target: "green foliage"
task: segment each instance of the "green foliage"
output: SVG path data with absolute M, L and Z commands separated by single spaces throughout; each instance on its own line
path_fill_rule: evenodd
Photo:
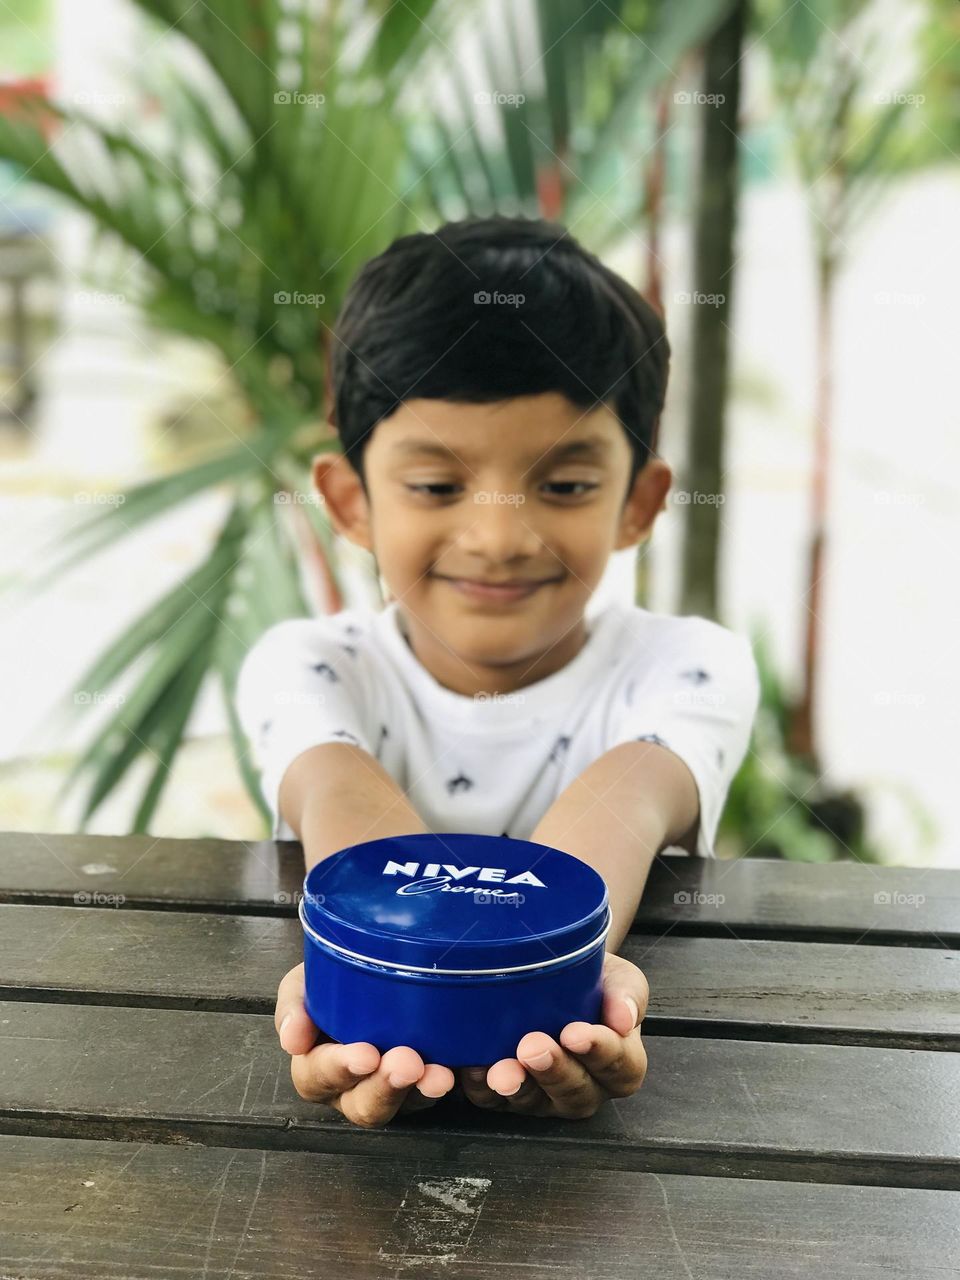
M 760 678 L 761 698 L 747 755 L 731 786 L 718 831 L 718 840 L 738 855 L 816 862 L 850 859 L 865 862 L 882 862 L 880 851 L 865 840 L 863 829 L 864 809 L 853 792 L 831 792 L 809 762 L 787 750 L 789 699 L 762 633 L 752 640 Z
M 49 69 L 52 59 L 50 49 L 51 15 L 51 0 L 4 0 L 0 10 L 0 77 L 41 75 Z
M 921 91 L 922 79 L 934 73 L 926 58 L 942 59 L 944 76 L 952 74 L 955 87 L 960 58 L 947 46 L 957 36 L 941 30 L 939 54 L 933 52 L 933 13 L 928 9 L 929 25 L 915 36 L 907 57 L 889 30 L 889 9 L 875 0 L 810 0 L 797 4 L 784 0 L 754 0 L 753 20 L 757 35 L 771 58 L 771 82 L 775 91 L 785 153 L 791 156 L 805 189 L 819 259 L 837 262 L 848 239 L 858 230 L 894 177 L 949 157 L 947 144 L 937 147 L 927 119 L 934 102 Z M 921 73 L 915 82 L 902 82 L 911 51 Z M 943 0 L 924 0 L 925 5 L 943 6 Z
M 954 164 L 960 148 L 960 7 L 955 0 L 925 0 L 925 20 L 919 35 L 920 71 L 917 83 L 919 91 L 925 98 L 921 132 L 917 139 L 918 163 Z
M 673 76 L 689 51 L 696 49 L 727 16 L 734 0 L 701 0 L 697 5 L 672 5 L 666 0 L 618 0 L 614 3 L 592 4 L 579 0 L 535 0 L 536 32 L 522 29 L 518 7 L 505 5 L 505 31 L 497 33 L 489 22 L 477 32 L 483 87 L 498 144 L 488 148 L 477 124 L 480 113 L 463 76 L 449 67 L 449 87 L 455 110 L 450 118 L 422 108 L 409 153 L 417 159 L 414 175 L 425 183 L 438 219 L 488 213 L 495 209 L 536 215 L 550 199 L 544 193 L 545 182 L 562 192 L 563 221 L 597 253 L 633 230 L 645 196 L 639 163 L 656 141 L 653 90 Z M 435 47 L 426 63 L 442 74 L 448 51 Z

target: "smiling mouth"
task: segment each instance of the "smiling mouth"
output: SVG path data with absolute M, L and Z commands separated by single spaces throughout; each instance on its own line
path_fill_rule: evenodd
M 521 582 L 494 583 L 476 580 L 452 578 L 441 575 L 433 575 L 447 582 L 462 594 L 473 599 L 495 602 L 508 602 L 527 598 L 533 595 L 539 588 L 559 581 L 559 578 Z

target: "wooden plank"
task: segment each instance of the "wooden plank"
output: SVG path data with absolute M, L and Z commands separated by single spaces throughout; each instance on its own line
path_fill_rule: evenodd
M 482 1110 L 453 1095 L 419 1114 L 397 1118 L 383 1129 L 359 1129 L 332 1109 L 300 1100 L 289 1077 L 289 1060 L 277 1045 L 272 1019 L 268 1016 L 4 1001 L 0 1005 L 0 1132 L 357 1153 L 402 1158 L 485 1154 L 500 1161 L 661 1172 L 958 1190 L 960 1183 L 960 1062 L 955 1055 L 934 1052 L 656 1036 L 645 1038 L 650 1065 L 644 1086 L 630 1098 L 609 1101 L 591 1118 L 576 1122 L 516 1117 Z
M 755 859 L 723 860 L 662 856 L 654 863 L 634 927 L 644 932 L 827 941 L 938 946 L 960 949 L 960 869 L 878 867 L 847 862 L 818 865 Z M 0 833 L 0 901 L 71 904 L 77 892 L 125 895 L 124 907 L 191 909 L 294 916 L 303 877 L 303 854 L 297 842 L 156 839 L 148 836 L 115 837 L 34 833 Z
M 941 1191 L 818 1185 L 562 1167 L 506 1167 L 477 1157 L 373 1160 L 358 1156 L 163 1146 L 54 1138 L 0 1137 L 0 1273 L 28 1280 L 142 1278 L 298 1280 L 323 1274 L 346 1280 L 414 1274 L 475 1280 L 521 1275 L 531 1280 L 670 1280 L 829 1276 L 834 1280 L 945 1280 L 960 1228 L 960 1194 Z
M 815 864 L 745 858 L 730 860 L 673 857 L 658 859 L 634 922 L 633 929 L 710 936 L 853 943 L 864 945 L 922 945 L 960 949 L 960 869 L 881 867 L 849 861 Z
M 922 948 L 862 948 L 832 944 L 630 935 L 620 951 L 643 969 L 652 987 L 645 1032 L 942 1049 L 960 1049 L 960 953 Z M 0 905 L 0 996 L 246 1012 L 272 1012 L 280 977 L 303 957 L 299 921 L 251 916 Z
M 137 836 L 62 835 L 11 832 L 0 834 L 0 901 L 73 904 L 75 894 L 123 895 L 125 906 L 226 911 L 294 915 L 304 876 L 303 852 L 298 842 L 251 841 L 247 842 L 210 839 L 172 839 Z

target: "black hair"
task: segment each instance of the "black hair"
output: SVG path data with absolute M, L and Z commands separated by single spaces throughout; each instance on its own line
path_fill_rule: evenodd
M 484 403 L 551 391 L 560 392 L 585 412 L 608 402 L 626 431 L 633 455 L 627 495 L 637 474 L 653 452 L 667 385 L 670 350 L 661 317 L 632 286 L 585 249 L 562 225 L 544 220 L 497 215 L 447 223 L 434 232 L 403 235 L 361 268 L 349 286 L 334 327 L 330 356 L 331 420 L 347 458 L 365 486 L 363 451 L 376 424 L 413 397 Z

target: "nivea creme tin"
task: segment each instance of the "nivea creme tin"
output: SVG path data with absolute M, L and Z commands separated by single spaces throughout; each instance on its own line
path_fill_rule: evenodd
M 486 1065 L 514 1054 L 524 1034 L 538 1029 L 556 1038 L 567 1022 L 599 1020 L 604 942 L 611 924 L 607 890 L 601 875 L 581 860 L 545 845 L 517 839 L 465 833 L 417 833 L 348 846 L 314 866 L 306 876 L 299 911 L 304 933 L 306 1008 L 313 1022 L 336 1041 L 369 1041 L 381 1052 L 398 1045 L 410 1045 L 427 1061 L 449 1066 Z

